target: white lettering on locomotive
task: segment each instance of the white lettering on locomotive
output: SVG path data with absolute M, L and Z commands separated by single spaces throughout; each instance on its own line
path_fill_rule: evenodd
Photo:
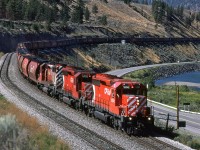
M 109 97 L 111 94 L 111 90 L 110 90 L 107 88 L 104 89 L 104 94 L 108 95 Z
M 71 76 L 70 81 L 72 83 L 74 83 L 74 80 Z

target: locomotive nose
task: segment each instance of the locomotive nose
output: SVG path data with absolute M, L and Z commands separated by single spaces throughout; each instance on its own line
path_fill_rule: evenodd
M 136 115 L 136 111 L 137 107 L 138 97 L 133 95 L 132 96 L 128 96 L 127 101 L 128 115 L 129 116 L 135 116 Z
M 138 113 L 142 113 L 144 108 L 145 108 L 147 101 L 147 100 L 145 96 L 139 96 L 138 99 L 137 112 Z
M 137 113 L 142 112 L 144 107 L 146 104 L 146 97 L 144 96 L 139 96 L 131 95 L 133 96 L 128 96 L 127 98 L 127 102 L 128 116 L 136 116 Z

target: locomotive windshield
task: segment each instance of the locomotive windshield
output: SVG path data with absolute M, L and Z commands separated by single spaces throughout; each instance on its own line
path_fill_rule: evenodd
M 88 75 L 82 75 L 82 82 L 91 82 L 92 81 L 92 77 Z
M 131 95 L 142 95 L 146 96 L 146 90 L 142 89 L 141 88 L 139 84 L 132 85 L 128 84 L 123 84 L 122 87 L 123 87 L 122 90 L 122 94 Z
M 123 89 L 122 93 L 124 94 L 131 95 L 142 95 L 143 94 L 140 89 L 131 88 L 129 89 Z

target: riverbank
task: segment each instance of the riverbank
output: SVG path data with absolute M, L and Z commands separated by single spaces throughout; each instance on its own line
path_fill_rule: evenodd
M 158 79 L 155 83 L 155 85 L 159 86 L 162 85 L 187 85 L 189 87 L 194 88 L 192 89 L 200 91 L 200 71 L 196 71 L 198 72 L 191 72 L 178 75 L 166 78 L 159 80 Z

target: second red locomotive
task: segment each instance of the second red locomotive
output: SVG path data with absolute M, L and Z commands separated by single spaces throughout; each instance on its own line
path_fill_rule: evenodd
M 43 60 L 30 55 L 29 51 L 25 51 L 26 47 L 21 46 L 24 44 L 20 44 L 17 50 L 18 58 L 18 66 L 21 73 L 27 78 L 36 84 L 37 84 L 38 88 L 45 92 L 49 95 L 55 97 L 61 101 L 66 103 L 72 107 L 76 109 L 84 111 L 87 115 L 96 117 L 104 122 L 117 129 L 125 130 L 129 135 L 137 133 L 141 129 L 146 126 L 152 126 L 154 123 L 154 118 L 151 114 L 150 109 L 147 105 L 147 88 L 142 84 L 138 82 L 134 82 L 130 80 L 123 79 L 116 76 L 105 74 L 99 74 L 76 67 L 68 66 L 64 64 L 54 63 Z

